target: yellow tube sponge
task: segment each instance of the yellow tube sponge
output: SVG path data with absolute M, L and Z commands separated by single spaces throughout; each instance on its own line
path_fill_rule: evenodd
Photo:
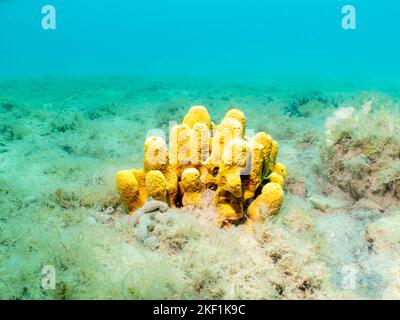
M 229 220 L 231 221 L 241 219 L 243 216 L 243 195 L 241 174 L 246 165 L 248 156 L 248 147 L 246 141 L 240 138 L 236 138 L 225 149 L 217 178 L 217 191 L 214 200 L 218 213 L 220 217 L 220 221 Z
M 271 147 L 270 155 L 270 159 L 273 164 L 275 164 L 275 163 L 277 156 L 279 148 L 279 144 L 274 140 L 272 140 Z M 273 166 L 272 167 L 273 169 Z
M 182 124 L 186 124 L 187 125 L 191 128 L 193 128 L 196 123 L 202 123 L 206 125 L 209 130 L 211 127 L 211 121 L 210 116 L 207 109 L 203 106 L 193 106 L 185 116 L 182 122 Z
M 246 128 L 246 121 L 244 113 L 241 110 L 237 109 L 231 109 L 226 113 L 225 118 L 231 118 L 235 119 L 241 123 L 243 130 Z M 243 132 L 244 134 L 244 131 Z
M 167 168 L 168 160 L 168 150 L 165 142 L 163 138 L 156 136 L 151 136 L 146 139 L 144 147 L 144 167 L 145 171 L 155 170 L 159 170 L 163 171 Z
M 174 126 L 171 130 L 170 137 L 170 162 L 176 173 L 178 179 L 180 179 L 182 172 L 187 168 L 191 166 L 191 152 L 192 130 L 187 124 L 183 124 Z
M 223 166 L 231 169 L 232 167 L 239 168 L 240 170 L 246 166 L 249 154 L 248 153 L 248 145 L 246 141 L 240 138 L 236 138 L 225 147 L 221 163 L 221 167 Z
M 226 118 L 220 124 L 216 126 L 213 132 L 213 136 L 211 140 L 210 146 L 211 154 L 206 163 L 206 172 L 204 181 L 208 189 L 209 188 L 216 189 L 217 183 L 217 177 L 220 168 L 223 155 L 225 153 L 227 146 L 229 146 L 233 140 L 237 138 L 241 138 L 243 134 L 243 128 L 240 122 L 233 118 Z
M 280 184 L 274 182 L 270 182 L 263 187 L 262 192 L 249 206 L 247 212 L 248 218 L 254 221 L 264 221 L 265 217 L 276 215 L 280 210 L 283 201 L 284 195 L 283 189 Z
M 242 189 L 240 175 L 234 172 L 223 174 L 219 177 L 218 183 L 219 182 L 217 190 L 215 196 L 214 200 L 217 211 L 221 221 L 227 220 L 237 220 L 243 217 L 243 208 Z
M 269 175 L 268 179 L 271 183 L 272 182 L 278 183 L 282 188 L 284 184 L 284 178 L 279 174 L 275 172 L 273 172 Z
M 264 145 L 254 142 L 249 144 L 250 145 L 251 155 L 248 165 L 246 167 L 246 171 L 242 172 L 243 178 L 243 188 L 244 192 L 243 196 L 245 201 L 253 198 L 256 192 L 262 181 L 262 177 L 264 160 Z
M 272 140 L 271 145 L 271 149 L 269 157 L 269 161 L 268 165 L 267 174 L 268 174 L 273 171 L 276 161 L 279 149 L 279 144 L 274 140 Z
M 270 135 L 269 135 L 264 132 L 259 132 L 252 138 L 253 143 L 258 143 L 263 145 L 263 158 L 264 162 L 263 167 L 263 175 L 268 174 L 265 171 L 269 169 L 270 156 L 272 147 L 272 141 L 273 141 Z
M 183 194 L 182 201 L 182 206 L 186 206 L 190 205 L 198 207 L 202 207 L 201 192 L 203 188 L 202 184 L 200 180 L 200 173 L 197 169 L 193 168 L 188 168 L 182 173 L 182 177 L 180 183 L 179 182 L 181 193 Z
M 191 165 L 199 169 L 205 164 L 210 155 L 210 139 L 211 141 L 210 131 L 205 124 L 201 123 L 197 123 L 193 126 L 190 144 L 191 150 L 190 149 L 191 155 Z
M 221 162 L 221 159 L 226 147 L 236 138 L 242 138 L 243 134 L 243 127 L 239 121 L 235 119 L 231 118 L 225 118 L 215 129 L 212 140 L 212 148 L 210 161 L 214 164 L 217 164 Z
M 134 174 L 139 185 L 139 193 L 140 203 L 144 204 L 146 201 L 147 197 L 146 182 L 145 184 L 146 176 L 147 172 L 143 169 L 142 170 L 132 169 L 132 173 Z
M 129 213 L 131 213 L 143 205 L 143 204 L 139 195 L 140 191 L 139 184 L 132 170 L 124 170 L 118 172 L 116 176 L 116 185 L 122 201 L 126 208 Z
M 166 181 L 167 196 L 168 198 L 167 204 L 168 203 L 170 207 L 175 207 L 176 201 L 178 194 L 178 179 L 176 175 L 176 173 L 173 169 L 171 165 L 168 165 L 166 169 L 162 172 L 165 177 Z
M 264 186 L 262 190 L 262 194 L 265 199 L 269 209 L 269 214 L 272 215 L 276 215 L 280 210 L 283 201 L 284 195 L 283 189 L 278 183 L 270 182 Z
M 285 165 L 281 163 L 277 162 L 274 167 L 272 171 L 282 176 L 283 180 L 286 180 L 287 170 Z
M 170 163 L 168 150 L 164 139 L 160 137 L 156 136 L 151 136 L 146 139 L 144 147 L 144 168 L 142 171 L 136 170 L 135 174 L 142 189 L 146 189 L 146 185 L 145 181 L 147 172 L 154 170 L 159 170 L 164 176 L 166 180 L 167 198 L 167 203 L 172 206 L 174 206 L 177 195 L 177 185 L 178 181 L 177 178 L 176 173 L 173 169 Z M 140 193 L 143 194 L 147 194 L 147 191 Z
M 147 173 L 146 178 L 146 186 L 147 196 L 160 201 L 167 202 L 166 180 L 164 175 L 163 175 L 161 171 L 157 170 L 152 170 Z
M 119 172 L 116 177 L 118 189 L 125 207 L 131 213 L 143 206 L 149 197 L 165 202 L 170 206 L 192 206 L 201 207 L 204 202 L 203 197 L 213 197 L 213 202 L 207 201 L 207 205 L 214 205 L 217 215 L 216 219 L 219 226 L 238 224 L 243 222 L 248 216 L 249 222 L 263 221 L 266 216 L 278 214 L 283 198 L 283 186 L 286 175 L 286 168 L 283 164 L 276 162 L 279 146 L 266 132 L 257 133 L 251 140 L 245 136 L 246 120 L 244 113 L 238 109 L 230 109 L 219 125 L 212 122 L 206 108 L 202 106 L 193 106 L 185 116 L 182 122 L 171 129 L 168 148 L 165 139 L 152 135 L 145 140 L 144 148 L 143 169 L 134 169 Z M 202 192 L 208 188 L 215 192 Z

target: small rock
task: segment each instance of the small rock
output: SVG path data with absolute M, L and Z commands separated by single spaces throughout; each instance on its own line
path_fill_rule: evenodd
M 144 246 L 146 246 L 148 248 L 154 250 L 155 248 L 156 250 L 159 245 L 157 237 L 153 236 L 151 236 L 144 240 Z
M 164 204 L 166 205 L 161 205 L 159 209 L 160 212 L 164 212 L 168 211 L 169 208 L 168 205 Z
M 168 210 L 169 208 L 169 207 L 165 202 L 154 200 L 151 198 L 149 198 L 142 208 L 138 209 L 146 213 L 147 213 L 159 210 L 160 212 L 164 212 Z
M 354 205 L 355 208 L 360 208 L 372 210 L 377 210 L 381 212 L 385 211 L 384 210 L 384 208 L 380 205 L 372 200 L 364 198 L 356 202 Z
M 87 224 L 91 226 L 96 224 L 97 222 L 95 218 L 91 216 L 87 217 L 87 221 L 86 219 Z
M 373 210 L 362 208 L 358 208 L 356 207 L 349 212 L 351 216 L 355 219 L 362 221 L 366 221 L 376 219 L 380 216 L 381 216 L 381 213 L 377 210 Z
M 104 223 L 109 222 L 113 219 L 112 218 L 110 215 L 104 214 L 101 212 L 94 212 L 93 215 L 94 213 L 94 218 L 101 223 Z
M 111 214 L 115 212 L 115 209 L 111 206 L 106 208 L 103 210 L 103 213 L 107 214 Z
M 152 218 L 149 214 L 145 214 L 147 215 L 144 215 L 140 218 L 139 223 L 136 230 L 136 235 L 139 239 L 143 240 L 148 237 L 148 232 L 149 226 L 153 223 Z
M 167 214 L 163 214 L 165 213 L 158 212 L 155 216 L 155 220 L 160 223 L 164 224 L 168 222 L 169 222 L 170 218 L 171 217 Z
M 159 212 L 166 212 L 169 208 L 169 206 L 165 203 L 161 201 L 157 201 L 152 199 L 153 198 L 149 198 L 147 202 L 140 208 L 133 213 L 133 218 L 131 222 L 135 225 L 139 222 L 143 216 L 150 216 L 152 219 L 156 213 Z
M 325 197 L 320 195 L 314 195 L 309 198 L 309 200 L 313 207 L 324 212 L 326 212 L 330 209 L 339 209 L 347 207 L 353 204 L 349 201 L 338 199 Z
M 22 123 L 17 123 L 12 126 L 12 132 L 14 136 L 18 139 L 21 139 L 25 137 L 30 134 L 31 134 L 31 130 L 29 127 Z
M 148 226 L 152 224 L 153 223 L 152 218 L 153 220 L 153 215 L 149 214 L 147 214 L 143 215 L 140 219 L 140 223 L 144 223 Z
M 147 238 L 148 234 L 148 226 L 145 221 L 141 221 L 136 229 L 136 237 L 141 240 L 145 240 Z
M 124 216 L 123 219 L 125 222 L 125 223 L 129 225 L 134 224 L 135 221 L 134 216 L 130 215 L 126 215 L 128 216 Z
M 353 199 L 357 201 L 361 199 L 364 195 L 365 191 L 364 193 L 363 187 L 360 182 L 359 182 L 352 181 L 348 183 L 348 189 Z

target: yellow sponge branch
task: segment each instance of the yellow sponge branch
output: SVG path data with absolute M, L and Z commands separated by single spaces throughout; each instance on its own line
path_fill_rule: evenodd
M 148 197 L 152 197 L 155 200 L 164 201 L 162 202 L 167 202 L 166 181 L 166 179 L 162 172 L 158 170 L 152 170 L 147 173 L 146 178 L 146 189 Z

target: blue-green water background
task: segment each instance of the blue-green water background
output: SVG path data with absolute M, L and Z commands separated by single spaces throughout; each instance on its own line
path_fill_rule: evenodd
M 279 0 L 229 0 L 148 0 L 144 1 L 128 0 L 0 0 L 0 75 L 4 77 L 54 75 L 171 75 L 233 76 L 246 75 L 273 77 L 278 76 L 317 76 L 339 78 L 351 77 L 396 79 L 400 73 L 400 45 L 399 41 L 400 21 L 400 2 L 392 0 Z M 55 5 L 57 12 L 57 30 L 46 31 L 41 28 L 41 7 L 47 4 Z M 344 30 L 341 26 L 341 8 L 348 3 L 357 8 L 357 30 Z

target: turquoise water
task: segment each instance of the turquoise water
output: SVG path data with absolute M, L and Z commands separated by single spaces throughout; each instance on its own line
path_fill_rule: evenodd
M 0 1 L 0 71 L 3 76 L 69 75 L 118 74 L 141 75 L 145 74 L 259 76 L 267 77 L 282 76 L 359 77 L 397 78 L 400 71 L 400 45 L 398 40 L 400 9 L 400 4 L 391 0 L 347 1 L 335 0 L 294 0 L 272 1 L 268 0 L 230 1 L 199 0 L 137 1 L 122 0 L 106 1 L 53 0 L 49 2 L 33 0 Z M 41 27 L 41 7 L 50 3 L 56 8 L 57 30 L 44 31 Z M 344 30 L 341 25 L 342 15 L 341 10 L 346 3 L 356 7 L 357 30 Z

